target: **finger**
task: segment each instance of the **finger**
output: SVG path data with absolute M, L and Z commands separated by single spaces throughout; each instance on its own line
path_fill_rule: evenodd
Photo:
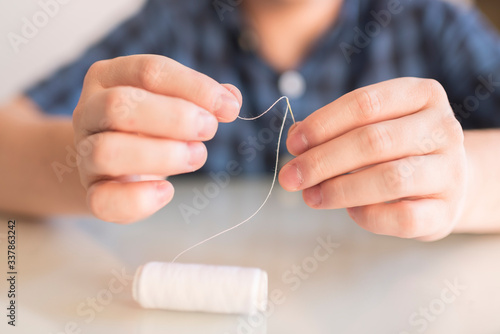
M 174 193 L 174 187 L 167 181 L 155 181 L 133 182 L 124 183 L 113 181 L 102 181 L 91 186 L 88 191 L 87 200 L 88 206 L 93 214 L 98 218 L 105 221 L 125 224 L 138 221 L 150 216 L 172 200 Z
M 306 204 L 313 208 L 322 209 L 335 209 L 349 207 L 354 207 L 374 204 L 412 197 L 439 197 L 448 187 L 452 179 L 452 173 L 445 172 L 447 163 L 442 161 L 447 157 L 443 155 L 428 155 L 426 156 L 416 156 L 373 166 L 355 173 L 343 175 L 330 179 L 303 191 L 303 197 Z
M 157 55 L 134 55 L 96 62 L 90 68 L 85 79 L 85 85 L 88 89 L 87 94 L 92 94 L 98 89 L 120 86 L 131 86 L 143 89 L 158 94 L 181 98 L 196 104 L 212 113 L 221 121 L 226 122 L 233 121 L 237 116 L 241 106 L 239 102 L 231 92 L 211 78 L 201 73 L 187 67 L 169 58 Z M 233 90 L 237 89 L 233 85 Z
M 223 88 L 224 87 L 235 96 L 241 107 L 243 103 L 243 98 L 241 93 L 239 89 L 235 86 L 231 84 L 222 84 Z
M 213 138 L 217 130 L 218 124 L 217 119 L 212 114 L 193 103 L 185 100 L 151 93 L 141 89 L 130 87 L 115 87 L 103 90 L 92 96 L 85 106 L 85 110 L 80 115 L 81 126 L 77 127 L 86 130 L 85 136 L 90 134 L 109 130 L 129 132 L 180 140 L 191 141 L 204 141 Z
M 440 230 L 435 233 L 416 238 L 414 239 L 420 241 L 425 242 L 429 242 L 436 241 L 442 239 L 446 237 L 452 233 L 454 229 L 453 226 L 455 225 L 449 224 L 451 225 L 447 228 L 443 229 Z
M 438 152 L 449 144 L 460 140 L 459 130 L 442 128 L 437 113 L 431 109 L 405 117 L 369 125 L 356 129 L 330 141 L 317 146 L 307 151 L 295 158 L 282 168 L 279 180 L 283 188 L 290 191 L 302 190 L 313 186 L 323 181 L 367 166 L 412 156 Z M 433 130 L 432 126 L 438 128 Z
M 446 204 L 443 200 L 437 199 L 421 199 L 417 200 L 405 200 L 394 203 L 386 203 L 357 207 L 348 209 L 348 212 L 352 219 L 361 227 L 376 234 L 396 236 L 402 238 L 418 238 L 436 234 L 441 230 L 446 223 L 448 218 L 446 214 L 447 210 Z
M 159 181 L 164 180 L 168 177 L 165 175 L 141 175 L 141 180 L 144 181 Z
M 81 143 L 77 148 L 79 154 L 82 158 L 83 167 L 92 174 L 98 175 L 115 176 L 138 174 L 174 175 L 184 173 L 192 172 L 200 168 L 205 163 L 207 156 L 206 146 L 199 142 L 184 142 L 164 139 L 152 138 L 117 132 L 105 132 L 91 136 L 93 146 L 84 148 Z
M 437 81 L 425 79 L 411 78 L 398 78 L 358 89 L 343 96 L 313 113 L 297 125 L 289 135 L 287 139 L 288 150 L 294 155 L 298 155 L 316 146 L 339 136 L 358 127 L 404 116 L 432 106 L 443 106 L 440 110 L 452 114 L 445 91 Z

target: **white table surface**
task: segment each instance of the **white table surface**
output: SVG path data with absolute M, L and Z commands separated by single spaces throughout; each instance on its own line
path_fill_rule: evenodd
M 6 252 L 7 216 L 2 218 L 0 228 L 0 266 L 3 272 L 0 282 L 0 333 L 148 333 L 207 333 L 212 334 L 247 333 L 378 333 L 500 333 L 500 235 L 471 236 L 455 235 L 438 242 L 426 243 L 373 235 L 359 228 L 344 211 L 314 211 L 303 204 L 300 193 L 290 194 L 277 187 L 266 207 L 249 223 L 184 255 L 178 262 L 260 267 L 269 273 L 269 291 L 282 291 L 284 299 L 265 315 L 251 319 L 244 316 L 173 312 L 140 309 L 132 299 L 130 278 L 121 281 L 114 278 L 120 271 L 131 276 L 139 265 L 152 261 L 169 261 L 182 250 L 207 237 L 248 217 L 261 203 L 267 193 L 270 179 L 249 180 L 233 179 L 188 224 L 179 211 L 180 204 L 193 205 L 194 189 L 203 190 L 209 179 L 196 178 L 192 180 L 174 180 L 176 195 L 174 201 L 163 210 L 146 221 L 127 226 L 121 226 L 90 219 L 64 217 L 42 221 L 33 221 L 16 216 L 17 228 L 18 311 L 16 328 L 6 325 Z M 329 236 L 338 246 L 326 260 L 314 267 L 313 255 L 319 239 L 327 240 Z M 303 264 L 311 271 L 291 282 L 291 268 Z M 450 284 L 457 284 L 461 287 L 454 294 L 446 287 Z M 94 310 L 88 305 L 95 299 Z

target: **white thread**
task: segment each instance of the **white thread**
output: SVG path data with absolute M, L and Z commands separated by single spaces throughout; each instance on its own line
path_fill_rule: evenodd
M 251 314 L 265 311 L 267 307 L 268 276 L 266 272 L 257 268 L 249 268 L 192 264 L 150 262 L 139 268 L 135 274 L 132 288 L 133 297 L 143 308 L 154 309 L 164 309 L 182 311 L 192 311 L 233 314 Z
M 275 105 L 281 101 L 281 100 L 286 99 L 287 103 L 287 108 L 284 115 L 285 120 L 289 109 L 294 125 L 296 122 L 290 104 L 289 100 L 287 96 L 282 96 L 275 102 L 265 111 L 259 115 L 258 116 L 246 118 L 246 117 L 237 116 L 237 118 L 242 120 L 249 121 L 255 120 L 263 116 L 272 109 Z
M 203 240 L 188 248 L 177 255 L 172 261 L 173 263 L 181 256 L 187 252 L 217 237 L 239 227 L 244 224 L 250 220 L 259 213 L 264 206 L 267 202 L 271 194 L 274 187 L 277 176 L 278 171 L 279 159 L 279 154 L 282 136 L 283 131 L 288 113 L 289 110 L 294 124 L 296 123 L 291 106 L 289 100 L 287 96 L 282 96 L 265 111 L 261 114 L 257 116 L 247 118 L 238 116 L 238 118 L 242 120 L 249 121 L 255 120 L 263 116 L 268 112 L 281 100 L 286 99 L 287 103 L 287 107 L 284 115 L 278 138 L 276 158 L 275 169 L 272 183 L 269 191 L 264 201 L 258 209 L 249 217 L 243 221 L 206 239 Z
M 192 246 L 177 255 L 171 263 L 150 262 L 138 268 L 135 275 L 132 289 L 133 297 L 143 308 L 164 309 L 183 311 L 194 311 L 241 314 L 251 314 L 259 311 L 264 312 L 267 307 L 268 280 L 266 271 L 256 268 L 249 268 L 173 263 L 183 254 L 205 243 L 246 223 L 259 213 L 267 202 L 273 190 L 277 177 L 281 139 L 289 110 L 295 125 L 295 120 L 288 97 L 284 96 L 279 99 L 267 110 L 258 116 L 246 118 L 238 117 L 243 120 L 254 120 L 263 116 L 273 108 L 281 99 L 286 99 L 287 107 L 280 130 L 278 140 L 274 175 L 270 190 L 261 206 L 247 219 Z

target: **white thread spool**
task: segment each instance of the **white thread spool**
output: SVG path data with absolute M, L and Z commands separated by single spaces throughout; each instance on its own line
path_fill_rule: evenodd
M 206 265 L 173 263 L 150 262 L 138 268 L 134 278 L 133 287 L 133 297 L 143 308 L 175 310 L 180 311 L 192 311 L 234 314 L 250 314 L 266 310 L 268 293 L 268 279 L 266 271 L 256 268 L 250 268 Z

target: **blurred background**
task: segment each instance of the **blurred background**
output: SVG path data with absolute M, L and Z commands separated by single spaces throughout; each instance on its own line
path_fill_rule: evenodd
M 496 0 L 477 0 L 476 3 L 479 8 L 485 13 L 496 26 L 496 27 L 500 29 L 500 1 Z
M 146 0 L 20 0 L 14 1 L 0 0 L 0 59 L 0 102 L 21 91 L 32 83 L 39 80 L 64 64 L 74 59 L 90 45 L 100 39 L 115 26 L 138 11 Z M 53 14 L 47 21 L 46 25 L 38 29 L 26 43 L 20 45 L 18 53 L 12 48 L 8 37 L 10 33 L 21 35 L 21 29 L 25 24 L 23 20 L 27 18 L 32 21 L 33 16 L 42 10 L 41 3 L 48 4 L 57 4 L 58 8 L 51 6 Z
M 111 29 L 125 19 L 139 10 L 145 0 L 29 0 L 21 0 L 13 1 L 1 0 L 0 5 L 0 70 L 0 102 L 4 101 L 76 57 L 85 50 L 88 46 L 102 37 Z M 12 47 L 8 35 L 14 33 L 20 35 L 26 18 L 30 19 L 42 9 L 41 4 L 45 4 L 52 14 L 41 28 L 31 31 L 32 37 L 20 43 L 18 52 Z M 500 28 L 500 0 L 447 0 L 465 6 L 476 5 Z

